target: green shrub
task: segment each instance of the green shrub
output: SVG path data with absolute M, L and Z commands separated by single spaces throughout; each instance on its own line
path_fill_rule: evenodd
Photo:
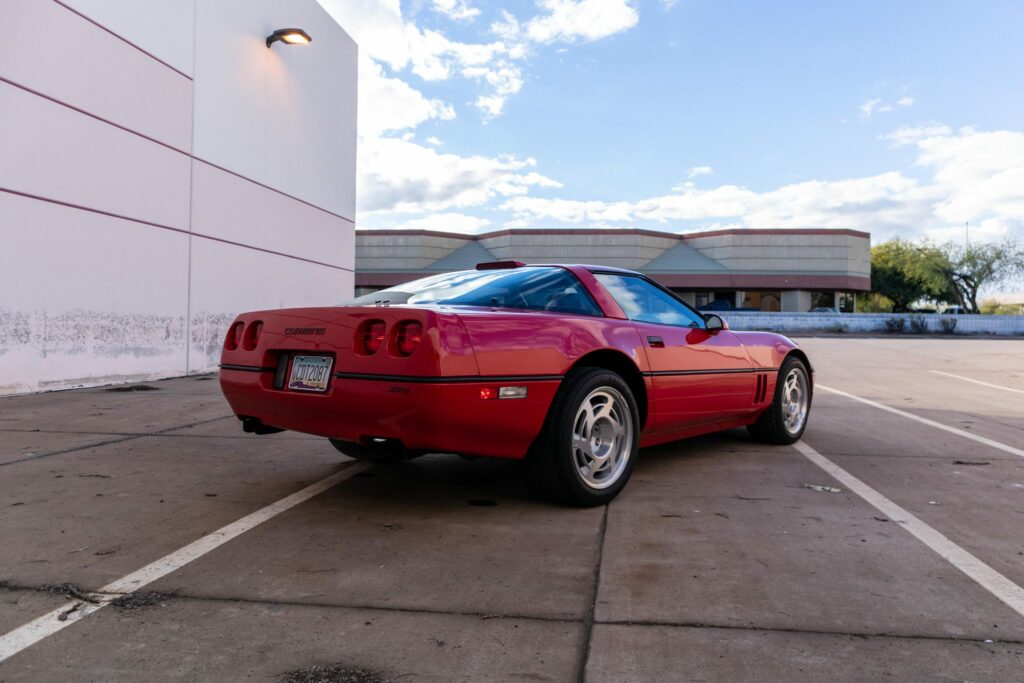
M 904 333 L 906 321 L 903 317 L 893 317 L 885 320 L 884 323 L 886 332 L 893 334 Z
M 947 334 L 954 334 L 958 322 L 956 316 L 945 316 L 940 319 L 940 324 L 943 331 Z
M 923 334 L 928 332 L 928 326 L 926 317 L 922 315 L 912 315 L 909 319 L 912 332 L 916 334 Z

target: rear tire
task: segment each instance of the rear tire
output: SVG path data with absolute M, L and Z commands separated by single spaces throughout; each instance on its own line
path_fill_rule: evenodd
M 797 357 L 789 355 L 783 363 L 779 371 L 772 403 L 753 425 L 746 427 L 752 439 L 763 443 L 783 445 L 792 444 L 801 438 L 806 428 L 810 412 L 812 395 L 812 386 L 807 366 Z
M 636 402 L 628 385 L 618 374 L 601 368 L 581 368 L 572 371 L 566 376 L 553 401 L 541 433 L 525 459 L 525 468 L 529 484 L 543 497 L 565 504 L 583 507 L 599 506 L 610 502 L 628 482 L 638 453 L 640 423 Z
M 422 454 L 408 451 L 404 447 L 390 443 L 379 445 L 367 445 L 330 438 L 330 443 L 341 453 L 356 460 L 380 463 L 389 463 L 398 462 L 414 458 Z

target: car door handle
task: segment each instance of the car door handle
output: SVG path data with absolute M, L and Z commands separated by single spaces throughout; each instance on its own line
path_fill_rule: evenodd
M 659 336 L 648 336 L 647 339 L 649 346 L 656 348 L 664 348 L 665 346 L 663 339 Z

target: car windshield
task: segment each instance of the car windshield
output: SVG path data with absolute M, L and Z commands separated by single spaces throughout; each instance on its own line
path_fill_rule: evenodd
M 520 267 L 507 269 L 462 271 L 429 277 L 361 296 L 343 304 L 357 306 L 391 304 L 437 304 L 478 306 L 534 310 L 601 316 L 602 312 L 580 282 L 571 272 L 559 267 Z

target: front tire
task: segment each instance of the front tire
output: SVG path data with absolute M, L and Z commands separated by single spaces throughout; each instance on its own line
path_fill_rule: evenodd
M 779 371 L 772 403 L 754 424 L 747 427 L 749 433 L 754 440 L 764 443 L 783 445 L 792 444 L 801 438 L 806 428 L 811 406 L 812 386 L 807 366 L 798 357 L 790 356 L 783 363 Z
M 584 507 L 603 505 L 611 501 L 628 482 L 638 453 L 639 433 L 639 417 L 635 399 L 627 383 L 616 373 L 600 368 L 581 368 L 568 374 L 554 399 L 542 431 L 526 458 L 525 466 L 530 483 L 543 496 L 561 503 Z

